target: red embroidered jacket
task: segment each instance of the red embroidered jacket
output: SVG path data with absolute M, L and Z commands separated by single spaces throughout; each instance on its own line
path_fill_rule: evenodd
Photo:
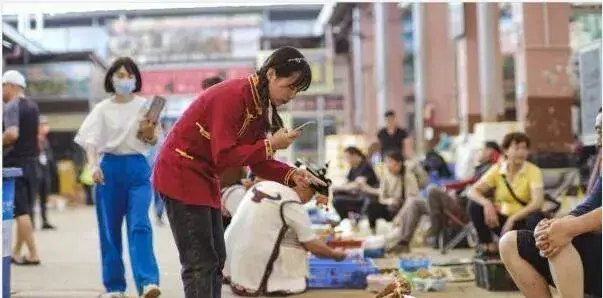
M 152 180 L 155 189 L 164 195 L 190 205 L 202 205 L 220 209 L 220 174 L 229 168 L 249 165 L 254 173 L 263 178 L 292 186 L 291 177 L 294 171 L 292 167 L 273 159 L 273 150 L 266 138 L 268 110 L 261 107 L 257 88 L 257 77 L 254 75 L 247 78 L 230 80 L 214 86 L 197 97 L 173 127 L 161 148 L 154 167 Z

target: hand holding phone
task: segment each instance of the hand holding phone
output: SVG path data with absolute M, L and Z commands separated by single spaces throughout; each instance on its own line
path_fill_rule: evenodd
M 295 128 L 294 127 L 294 131 L 302 131 L 303 128 L 309 125 L 317 123 L 314 121 L 308 121 L 304 123 Z
M 161 113 L 165 105 L 166 101 L 166 99 L 160 96 L 155 96 L 152 101 L 148 111 L 147 110 L 146 118 L 150 121 L 154 123 L 156 123 L 159 119 Z

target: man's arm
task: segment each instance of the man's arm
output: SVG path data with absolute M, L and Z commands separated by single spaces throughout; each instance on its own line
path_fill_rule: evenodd
M 602 227 L 602 210 L 600 206 L 584 215 L 572 218 L 568 218 L 569 223 L 568 226 L 570 229 L 570 233 L 573 238 L 584 233 L 601 231 Z
M 314 240 L 302 243 L 305 249 L 310 252 L 316 256 L 323 258 L 331 258 L 337 260 L 343 260 L 346 256 L 345 252 L 333 249 L 325 244 L 325 243 L 318 239 L 314 239 Z
M 14 101 L 8 103 L 5 111 L 3 116 L 4 118 L 4 124 L 6 129 L 3 133 L 3 139 L 2 137 L 3 144 L 3 148 L 14 144 L 17 140 L 19 136 L 19 115 L 18 102 Z
M 318 239 L 314 231 L 309 217 L 302 204 L 292 203 L 284 206 L 283 212 L 285 220 L 290 227 L 296 234 L 299 241 L 305 249 L 319 257 L 328 258 L 332 258 L 337 260 L 341 260 L 345 258 L 345 253 L 341 251 L 337 251 L 329 247 L 322 241 Z
M 11 126 L 6 129 L 3 133 L 3 137 L 2 139 L 3 143 L 3 147 L 6 147 L 14 144 L 17 140 L 19 136 L 19 128 L 15 126 Z
M 601 177 L 599 177 L 592 191 L 588 195 L 586 199 L 573 210 L 570 212 L 570 216 L 577 217 L 584 215 L 601 206 L 602 189 L 601 182 Z

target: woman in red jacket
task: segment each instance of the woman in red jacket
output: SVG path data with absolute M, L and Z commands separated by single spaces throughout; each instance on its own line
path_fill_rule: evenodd
M 265 179 L 291 186 L 296 185 L 325 184 L 305 170 L 296 169 L 274 159 L 274 151 L 287 148 L 298 136 L 298 132 L 284 130 L 282 121 L 277 112 L 277 107 L 289 102 L 301 91 L 307 90 L 312 80 L 310 67 L 302 54 L 296 48 L 284 47 L 275 51 L 266 61 L 257 73 L 247 78 L 229 80 L 211 87 L 197 97 L 173 127 L 161 149 L 153 172 L 153 184 L 165 201 L 168 218 L 179 253 L 182 267 L 182 278 L 186 298 L 207 297 L 221 297 L 221 273 L 225 258 L 225 248 L 220 206 L 220 173 L 231 167 L 251 166 L 253 173 Z

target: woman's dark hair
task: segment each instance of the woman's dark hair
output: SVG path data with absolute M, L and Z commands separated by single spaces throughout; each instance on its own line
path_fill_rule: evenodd
M 514 143 L 518 144 L 525 143 L 528 149 L 529 147 L 530 149 L 531 142 L 529 138 L 525 133 L 519 132 L 513 132 L 506 135 L 505 136 L 502 142 L 502 147 L 504 150 L 508 150 L 510 146 Z
M 127 72 L 134 75 L 136 80 L 135 88 L 132 93 L 140 92 L 142 87 L 142 81 L 140 72 L 138 67 L 132 59 L 128 57 L 120 57 L 114 61 L 107 71 L 104 81 L 104 86 L 105 92 L 110 93 L 115 93 L 115 91 L 112 80 L 114 74 L 123 66 Z
M 204 90 L 211 87 L 212 86 L 222 82 L 224 79 L 220 76 L 212 76 L 205 79 L 201 82 L 201 86 L 203 90 Z
M 277 77 L 289 77 L 295 73 L 299 73 L 299 77 L 291 85 L 299 91 L 304 91 L 308 89 L 312 81 L 311 68 L 303 55 L 295 48 L 286 46 L 278 49 L 271 54 L 256 73 L 259 79 L 258 86 L 258 91 L 261 104 L 264 108 L 272 108 L 272 126 L 270 129 L 273 133 L 283 127 L 283 122 L 277 111 L 276 107 L 270 105 L 269 93 L 267 73 L 270 68 L 273 68 Z
M 406 198 L 405 183 L 405 173 L 406 175 L 405 159 L 403 155 L 400 151 L 396 150 L 394 151 L 390 151 L 386 153 L 386 157 L 391 159 L 399 163 L 400 163 L 401 167 L 399 172 L 398 175 L 400 177 L 402 184 L 401 194 L 402 202 L 404 202 Z
M 344 152 L 352 155 L 357 155 L 355 156 L 361 157 L 362 160 L 365 160 L 366 158 L 366 157 L 361 151 L 359 148 L 352 146 L 345 148 L 344 151 Z

